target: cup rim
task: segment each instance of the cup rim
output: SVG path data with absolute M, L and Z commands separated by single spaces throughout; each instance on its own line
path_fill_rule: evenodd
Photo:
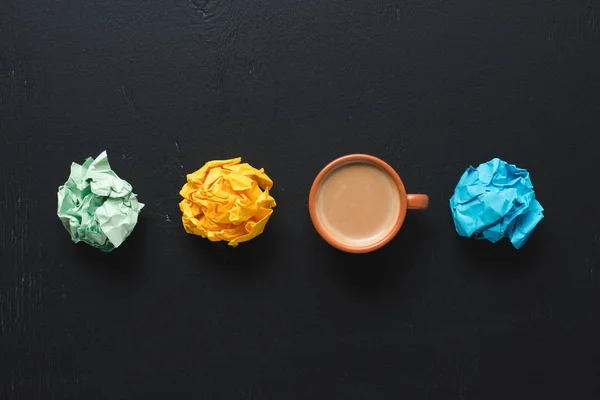
M 407 194 L 403 183 L 399 175 L 389 164 L 377 157 L 365 154 L 350 154 L 338 158 L 332 161 L 321 170 L 314 180 L 310 190 L 309 199 L 309 211 L 311 220 L 313 225 L 321 237 L 332 246 L 340 250 L 350 253 L 366 253 L 374 251 L 382 247 L 391 241 L 398 233 L 405 219 L 407 210 Z M 335 168 L 343 164 L 352 162 L 366 162 L 377 166 L 382 169 L 390 175 L 394 181 L 400 193 L 400 212 L 394 225 L 390 231 L 382 238 L 376 242 L 363 246 L 350 246 L 338 241 L 323 228 L 317 216 L 315 203 L 317 190 L 323 179 Z

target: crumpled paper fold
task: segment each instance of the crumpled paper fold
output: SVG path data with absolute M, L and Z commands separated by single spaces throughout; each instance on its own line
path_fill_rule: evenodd
M 228 241 L 230 246 L 234 247 L 257 236 L 263 232 L 276 204 L 275 199 L 268 193 L 273 185 L 272 181 L 265 173 L 263 169 L 257 169 L 246 163 L 241 163 L 241 157 L 232 159 L 211 161 L 195 172 L 187 175 L 187 183 L 182 187 L 180 194 L 184 199 L 179 203 L 182 214 L 182 221 L 186 232 L 207 238 L 211 241 Z
M 450 205 L 457 233 L 461 236 L 479 239 L 486 239 L 494 243 L 504 237 L 508 237 L 515 248 L 519 249 L 526 243 L 535 227 L 543 218 L 543 209 L 540 203 L 535 199 L 535 195 L 528 171 L 507 163 L 495 157 L 489 162 L 481 164 L 478 168 L 469 167 L 461 177 L 450 200 Z
M 137 201 L 136 195 L 132 191 L 132 187 L 127 181 L 120 179 L 110 167 L 106 151 L 104 151 L 95 159 L 89 158 L 81 165 L 72 162 L 70 176 L 66 183 L 58 188 L 58 208 L 57 213 L 59 217 L 75 243 L 82 241 L 105 252 L 109 252 L 120 246 L 133 230 L 137 222 L 139 213 L 145 205 Z

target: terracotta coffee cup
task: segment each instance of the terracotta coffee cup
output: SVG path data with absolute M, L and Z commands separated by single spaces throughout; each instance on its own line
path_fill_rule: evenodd
M 428 195 L 422 194 L 407 194 L 403 182 L 395 170 L 383 160 L 373 156 L 362 154 L 351 154 L 336 159 L 323 168 L 314 180 L 309 197 L 309 209 L 312 223 L 322 238 L 335 248 L 349 253 L 367 253 L 381 248 L 393 239 L 399 231 L 405 219 L 407 209 L 427 209 L 429 201 Z

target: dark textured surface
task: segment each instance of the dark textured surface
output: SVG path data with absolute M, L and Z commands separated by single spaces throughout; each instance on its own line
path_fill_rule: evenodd
M 598 209 L 598 151 L 600 144 L 600 5 L 599 1 L 391 0 L 303 1 L 248 0 L 82 1 L 0 0 L 0 399 L 326 398 L 537 399 L 551 398 L 596 399 L 600 396 L 600 220 Z M 430 194 L 431 210 L 410 214 L 399 236 L 382 251 L 366 256 L 346 255 L 331 249 L 316 234 L 309 221 L 306 198 L 313 176 L 331 159 L 350 152 L 366 152 L 383 158 L 399 171 L 409 191 Z M 184 234 L 177 204 L 185 173 L 200 167 L 206 160 L 237 156 L 270 173 L 278 206 L 263 236 L 234 249 Z M 471 242 L 455 235 L 447 202 L 464 168 L 497 156 L 529 170 L 546 215 L 527 245 L 517 253 L 508 243 Z M 108 255 L 72 242 L 55 215 L 56 189 L 68 176 L 69 164 L 106 150 L 117 173 L 131 182 L 146 208 L 137 229 L 123 247 Z

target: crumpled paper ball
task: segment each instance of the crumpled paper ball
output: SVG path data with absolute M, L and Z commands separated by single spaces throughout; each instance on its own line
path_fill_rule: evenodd
M 119 177 L 111 168 L 105 150 L 95 159 L 89 158 L 81 165 L 72 162 L 70 176 L 66 183 L 58 188 L 58 207 L 57 214 L 75 243 L 84 242 L 105 252 L 109 252 L 120 246 L 133 230 L 137 222 L 139 213 L 144 205 L 138 201 L 129 183 Z
M 450 205 L 457 233 L 461 236 L 479 239 L 486 239 L 494 243 L 504 237 L 508 237 L 515 248 L 519 249 L 526 243 L 535 227 L 543 218 L 543 209 L 541 205 L 535 198 L 535 193 L 527 170 L 520 168 L 494 157 L 490 162 L 481 164 L 478 168 L 469 167 L 461 177 L 450 200 Z
M 246 163 L 240 164 L 240 157 L 228 160 L 217 160 L 208 162 L 201 168 L 195 172 L 187 175 L 187 183 L 182 187 L 180 194 L 184 199 L 179 203 L 182 214 L 182 221 L 186 232 L 207 238 L 211 241 L 228 241 L 230 246 L 236 247 L 239 243 L 250 240 L 263 232 L 266 224 L 272 213 L 276 202 L 269 192 L 273 185 L 272 180 L 265 174 L 263 168 L 259 170 Z

